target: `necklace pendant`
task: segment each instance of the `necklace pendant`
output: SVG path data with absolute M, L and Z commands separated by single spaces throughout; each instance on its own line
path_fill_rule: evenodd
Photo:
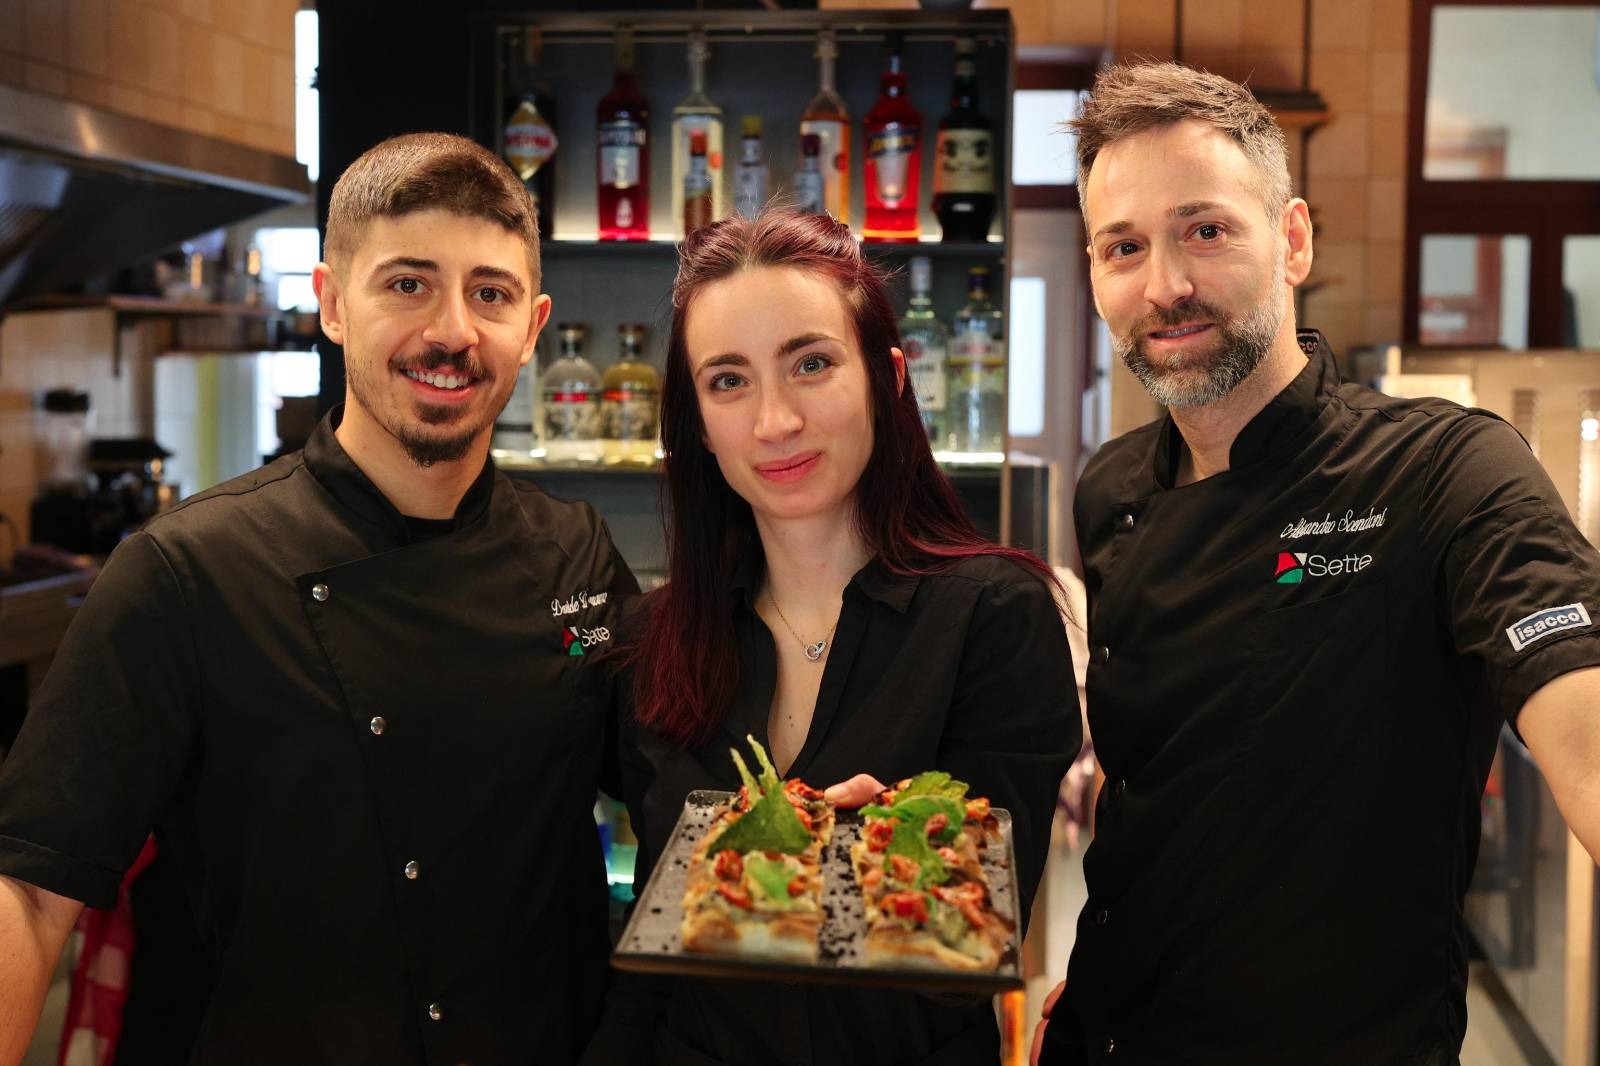
M 814 662 L 820 659 L 827 646 L 827 640 L 821 640 L 804 646 L 804 653 L 809 660 Z

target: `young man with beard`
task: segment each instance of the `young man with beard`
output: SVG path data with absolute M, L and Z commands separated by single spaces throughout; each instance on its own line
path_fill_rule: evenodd
M 547 319 L 530 196 L 502 161 L 467 139 L 418 133 L 385 141 L 354 162 L 334 188 L 316 283 L 324 332 L 345 347 L 348 390 L 302 451 L 188 500 L 125 542 L 112 556 L 71 629 L 0 778 L 0 1062 L 19 1061 L 57 955 L 82 905 L 110 906 L 122 874 L 151 830 L 184 870 L 216 975 L 192 1062 L 212 1065 L 574 1062 L 596 1022 L 608 951 L 603 866 L 591 814 L 606 726 L 584 650 L 604 645 L 634 581 L 591 507 L 559 502 L 496 471 L 487 458 L 492 426 Z
M 1455 1063 L 1465 1029 L 1466 957 L 1462 905 L 1478 848 L 1480 796 L 1503 722 L 1519 730 L 1574 831 L 1593 855 L 1600 849 L 1600 557 L 1575 529 L 1549 479 L 1515 431 L 1494 416 L 1437 400 L 1398 400 L 1343 381 L 1325 338 L 1296 326 L 1291 295 L 1312 267 L 1312 234 L 1305 202 L 1291 197 L 1283 134 L 1243 86 L 1170 63 L 1112 68 L 1100 76 L 1077 122 L 1079 173 L 1094 295 L 1121 357 L 1169 413 L 1101 448 L 1083 474 L 1074 505 L 1089 598 L 1088 713 L 1106 781 L 1085 866 L 1088 892 L 1067 977 L 1034 1038 L 1037 1063 Z

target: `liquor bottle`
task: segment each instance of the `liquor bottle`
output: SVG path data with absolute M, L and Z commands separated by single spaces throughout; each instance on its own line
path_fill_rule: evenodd
M 707 157 L 707 137 L 705 131 L 697 129 L 690 131 L 690 156 L 688 169 L 682 178 L 680 215 L 685 236 L 711 223 L 714 216 L 712 184 Z
M 815 214 L 825 213 L 826 179 L 822 170 L 820 157 L 821 145 L 820 135 L 808 133 L 802 136 L 802 162 L 794 177 L 794 192 L 795 206 L 798 211 Z
M 866 213 L 863 235 L 867 241 L 917 241 L 920 231 L 918 216 L 921 160 L 921 116 L 908 101 L 906 79 L 902 71 L 903 35 L 893 32 L 888 39 L 886 68 L 880 79 L 880 97 L 865 118 L 866 155 L 864 172 Z
M 816 56 L 819 61 L 819 89 L 801 115 L 800 135 L 815 134 L 819 138 L 825 185 L 822 209 L 842 223 L 849 225 L 850 184 L 851 119 L 845 104 L 835 87 L 835 66 L 838 50 L 834 30 L 824 29 L 819 32 Z
M 690 33 L 688 53 L 690 77 L 690 92 L 673 110 L 671 133 L 671 189 L 682 190 L 690 155 L 690 137 L 693 131 L 702 131 L 706 138 L 706 160 L 710 176 L 713 220 L 723 217 L 725 212 L 723 185 L 723 112 L 705 93 L 705 67 L 710 53 L 704 30 L 696 29 Z M 683 225 L 683 203 L 675 198 L 673 208 L 674 224 L 680 229 Z
M 958 37 L 955 46 L 954 80 L 950 113 L 940 122 L 935 149 L 933 209 L 939 218 L 944 241 L 986 241 L 996 208 L 994 151 L 992 123 L 977 109 L 977 87 L 974 40 Z
M 600 375 L 582 353 L 587 332 L 582 324 L 565 323 L 558 326 L 559 342 L 559 358 L 546 369 L 541 380 L 543 408 L 543 436 L 546 459 L 557 463 L 592 463 L 600 459 L 601 387 Z
M 948 386 L 946 378 L 949 346 L 949 332 L 936 316 L 931 299 L 931 263 L 926 256 L 916 256 L 910 260 L 911 295 L 908 309 L 899 325 L 910 385 L 916 397 L 922 420 L 931 442 L 942 448 Z
M 746 114 L 741 121 L 741 156 L 734 173 L 734 210 L 745 218 L 754 218 L 770 197 L 770 174 L 762 143 L 763 124 L 760 116 Z
M 632 464 L 649 465 L 655 462 L 659 430 L 660 377 L 654 367 L 643 359 L 643 345 L 646 327 L 639 324 L 625 324 L 618 327 L 618 359 L 606 372 L 602 380 L 602 425 L 605 461 L 612 465 Z
M 502 133 L 504 158 L 527 187 L 535 202 L 539 237 L 548 240 L 552 237 L 555 208 L 554 156 L 559 144 L 555 129 L 556 105 L 547 85 L 539 75 L 541 39 L 538 29 L 530 27 L 523 32 L 519 50 L 516 38 L 511 40 L 512 58 L 508 65 L 512 77 L 507 94 L 507 112 Z
M 948 365 L 949 389 L 945 443 L 948 450 L 967 452 L 1002 452 L 1005 446 L 1005 391 L 1004 382 L 1005 350 L 1003 314 L 991 301 L 989 293 L 989 268 L 977 265 L 968 270 L 968 301 L 954 319 Z
M 631 27 L 619 27 L 615 41 L 616 71 L 611 89 L 597 107 L 597 131 L 599 235 L 601 240 L 643 240 L 649 238 L 649 107 L 634 74 L 634 41 Z
M 538 406 L 537 354 L 519 369 L 512 394 L 504 408 L 494 422 L 491 443 L 496 458 L 508 457 L 526 459 L 533 453 L 537 445 L 536 428 L 536 414 Z

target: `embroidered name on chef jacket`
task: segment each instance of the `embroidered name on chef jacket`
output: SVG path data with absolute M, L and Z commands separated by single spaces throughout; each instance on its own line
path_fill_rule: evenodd
M 1589 626 L 1592 620 L 1584 604 L 1575 603 L 1567 605 L 1543 609 L 1533 613 L 1512 624 L 1505 632 L 1514 650 L 1520 651 L 1536 641 L 1555 633 Z

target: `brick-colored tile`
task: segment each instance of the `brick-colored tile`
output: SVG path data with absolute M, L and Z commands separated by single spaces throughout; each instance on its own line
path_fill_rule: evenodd
M 1403 241 L 1372 242 L 1368 245 L 1366 259 L 1366 299 L 1375 304 L 1392 303 L 1398 305 L 1403 299 L 1404 268 L 1405 262 Z
M 1375 345 L 1389 343 L 1399 343 L 1402 336 L 1402 306 L 1400 302 L 1396 302 L 1368 305 L 1365 317 L 1364 331 L 1358 343 L 1362 345 Z
M 183 105 L 180 101 L 174 98 L 151 94 L 147 117 L 152 121 L 176 128 L 182 128 Z
M 108 64 L 109 0 L 68 0 L 68 66 L 75 72 L 101 78 L 106 77 Z
M 1370 59 L 1368 53 L 1359 51 L 1319 51 L 1313 53 L 1311 61 L 1311 84 L 1338 116 L 1364 113 L 1369 109 L 1371 97 L 1370 74 Z
M 217 114 L 215 124 L 215 135 L 221 139 L 240 144 L 249 144 L 248 124 L 242 119 L 225 114 Z
M 243 67 L 239 75 L 242 81 L 246 108 L 245 117 L 253 121 L 269 121 L 273 95 L 271 55 L 264 49 L 251 43 L 243 47 Z
M 214 16 L 212 0 L 180 0 L 176 9 L 178 14 L 185 20 L 204 26 L 211 26 Z
M 66 65 L 68 52 L 68 25 L 66 5 L 59 0 L 26 0 L 24 11 L 25 39 L 28 56 L 35 61 L 60 67 Z
M 1384 178 L 1402 178 L 1406 171 L 1407 123 L 1405 114 L 1381 114 L 1371 116 L 1369 156 L 1369 166 L 1372 176 Z
M 208 107 L 213 103 L 216 89 L 216 72 L 212 59 L 216 35 L 210 28 L 198 22 L 184 22 L 181 31 L 182 73 L 183 77 L 182 94 L 186 101 Z
M 1409 73 L 1409 56 L 1405 52 L 1385 50 L 1372 53 L 1371 61 L 1371 94 L 1370 111 L 1380 114 L 1404 114 L 1408 111 Z
M 1302 5 L 1281 0 L 1244 0 L 1242 19 L 1242 37 L 1248 47 L 1260 49 L 1301 51 L 1303 47 L 1304 29 L 1304 13 Z
M 213 34 L 210 59 L 213 67 L 213 82 L 215 95 L 212 103 L 213 109 L 224 115 L 241 116 L 247 111 L 243 76 L 245 60 L 245 47 L 238 38 L 222 32 Z
M 1399 0 L 1313 0 L 1312 23 L 1312 50 L 1365 50 L 1370 46 L 1373 4 L 1395 3 Z
M 1360 177 L 1322 177 L 1311 184 L 1307 198 L 1313 210 L 1317 239 L 1342 240 L 1363 239 L 1366 233 L 1368 210 L 1368 181 Z
M 1102 44 L 1108 40 L 1107 10 L 1106 5 L 1097 3 L 1055 3 L 1050 5 L 1051 13 L 1051 36 L 1054 44 L 1095 45 Z
M 149 94 L 137 88 L 121 85 L 112 85 L 108 97 L 108 106 L 110 110 L 137 118 L 148 118 L 151 110 Z
M 1016 44 L 1024 47 L 1054 44 L 1051 13 L 1047 5 L 1035 2 L 1013 2 L 1004 4 L 1012 13 Z
M 1243 32 L 1244 0 L 1184 0 L 1182 21 L 1183 48 L 1186 55 L 1191 49 L 1198 51 L 1237 51 L 1244 45 Z
M 271 101 L 270 124 L 277 128 L 293 131 L 295 123 L 295 98 L 293 58 L 274 54 L 270 59 Z
M 109 102 L 109 83 L 103 79 L 81 74 L 68 72 L 68 94 L 75 100 L 99 108 L 106 108 Z
M 1164 59 L 1171 58 L 1174 39 L 1175 11 L 1173 0 L 1120 0 L 1116 6 L 1116 21 L 1112 43 L 1119 59 L 1129 59 L 1137 56 Z
M 60 68 L 44 63 L 29 61 L 26 64 L 26 84 L 28 89 L 35 92 L 64 97 L 68 94 L 67 74 Z
M 1301 84 L 1303 61 L 1301 53 L 1294 50 L 1276 50 L 1272 51 L 1248 51 L 1241 54 L 1248 79 L 1248 84 L 1254 88 L 1285 89 L 1298 89 Z
M 214 113 L 208 109 L 190 104 L 184 104 L 180 118 L 180 124 L 183 128 L 196 133 L 207 135 L 214 135 L 216 126 L 216 119 Z
M 1312 278 L 1324 286 L 1322 291 L 1337 295 L 1333 298 L 1346 301 L 1361 301 L 1366 293 L 1365 268 L 1366 243 L 1359 240 L 1323 240 L 1315 243 Z
M 147 7 L 144 22 L 144 29 L 149 57 L 146 85 L 152 92 L 176 97 L 182 93 L 184 78 L 182 68 L 184 60 L 180 28 L 181 24 L 177 16 L 166 10 Z
M 1368 212 L 1366 228 L 1366 236 L 1374 242 L 1403 240 L 1405 231 L 1405 181 L 1401 178 L 1374 178 L 1368 182 Z
M 108 57 L 108 73 L 113 82 L 145 91 L 149 77 L 150 55 L 142 14 L 142 6 L 127 0 L 121 0 L 110 5 L 110 40 L 114 45 Z
M 1390 49 L 1405 50 L 1409 48 L 1412 17 L 1412 3 L 1407 0 L 1376 0 L 1371 11 L 1371 39 L 1374 49 Z
M 1369 145 L 1369 117 L 1365 115 L 1345 115 L 1335 114 L 1334 118 L 1310 137 L 1309 166 L 1313 188 L 1317 178 L 1325 176 L 1359 176 L 1367 174 Z

